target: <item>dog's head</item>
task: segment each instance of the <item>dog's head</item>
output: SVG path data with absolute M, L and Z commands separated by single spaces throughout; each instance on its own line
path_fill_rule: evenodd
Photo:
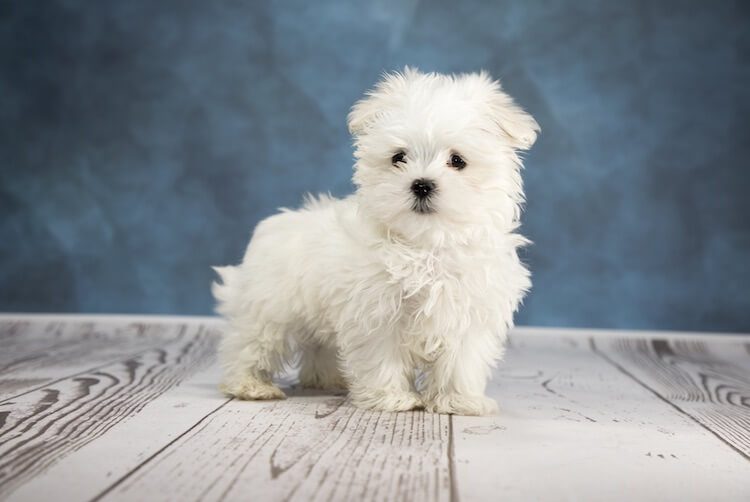
M 354 179 L 362 210 L 405 240 L 437 244 L 452 238 L 463 238 L 467 233 L 492 226 L 510 229 L 517 227 L 523 197 L 519 151 L 529 149 L 535 141 L 539 127 L 535 120 L 525 112 L 486 73 L 455 75 L 425 74 L 408 68 L 402 73 L 388 74 L 361 100 L 354 105 L 348 117 L 349 129 L 354 138 L 356 163 Z

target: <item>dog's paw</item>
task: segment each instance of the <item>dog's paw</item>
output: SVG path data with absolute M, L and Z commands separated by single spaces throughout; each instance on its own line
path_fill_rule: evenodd
M 360 390 L 352 394 L 352 401 L 354 405 L 360 408 L 382 411 L 397 412 L 423 408 L 424 404 L 420 395 L 414 392 L 395 390 Z
M 426 404 L 425 409 L 430 412 L 448 414 L 478 416 L 495 414 L 498 410 L 497 404 L 494 400 L 484 396 L 467 395 L 454 393 L 448 394 L 441 394 L 429 399 Z
M 226 395 L 243 400 L 265 400 L 284 399 L 287 397 L 281 389 L 271 382 L 267 382 L 256 378 L 249 377 L 239 381 L 225 382 L 220 385 L 220 390 Z

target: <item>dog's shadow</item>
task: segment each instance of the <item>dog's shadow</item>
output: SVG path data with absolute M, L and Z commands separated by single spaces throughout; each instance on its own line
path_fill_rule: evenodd
M 280 378 L 274 379 L 274 383 L 283 391 L 288 398 L 303 398 L 320 397 L 343 398 L 348 397 L 348 390 L 344 388 L 324 389 L 307 387 L 300 385 L 298 379 L 283 374 Z M 218 396 L 229 397 L 221 391 L 219 384 L 213 385 L 209 383 L 197 383 L 192 385 L 193 388 L 200 389 L 201 393 L 207 391 Z
M 345 389 L 324 389 L 304 387 L 298 384 L 293 384 L 289 385 L 281 385 L 280 387 L 288 397 L 347 397 L 349 392 Z
M 344 397 L 348 396 L 348 390 L 344 388 L 339 388 L 325 389 L 306 387 L 300 384 L 299 381 L 297 370 L 293 368 L 288 368 L 283 372 L 274 378 L 274 383 L 279 386 L 287 396 L 287 398 L 296 397 Z

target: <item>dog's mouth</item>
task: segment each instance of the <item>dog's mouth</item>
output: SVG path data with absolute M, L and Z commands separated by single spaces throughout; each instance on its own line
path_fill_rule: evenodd
M 419 199 L 421 198 L 415 198 L 412 204 L 412 210 L 419 214 L 430 214 L 435 212 L 435 208 L 430 204 L 429 198 Z

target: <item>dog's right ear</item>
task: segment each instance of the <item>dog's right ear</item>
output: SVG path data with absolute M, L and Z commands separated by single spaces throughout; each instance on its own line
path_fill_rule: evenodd
M 388 109 L 396 105 L 393 99 L 397 100 L 409 83 L 424 76 L 418 69 L 406 66 L 402 72 L 392 72 L 383 74 L 380 81 L 360 100 L 353 106 L 348 116 L 348 130 L 354 136 L 358 136 L 366 132 L 371 125 L 379 118 L 388 113 Z
M 355 103 L 348 115 L 347 123 L 350 134 L 354 136 L 360 136 L 377 117 L 380 108 L 377 104 L 377 97 L 372 90 L 366 96 Z

